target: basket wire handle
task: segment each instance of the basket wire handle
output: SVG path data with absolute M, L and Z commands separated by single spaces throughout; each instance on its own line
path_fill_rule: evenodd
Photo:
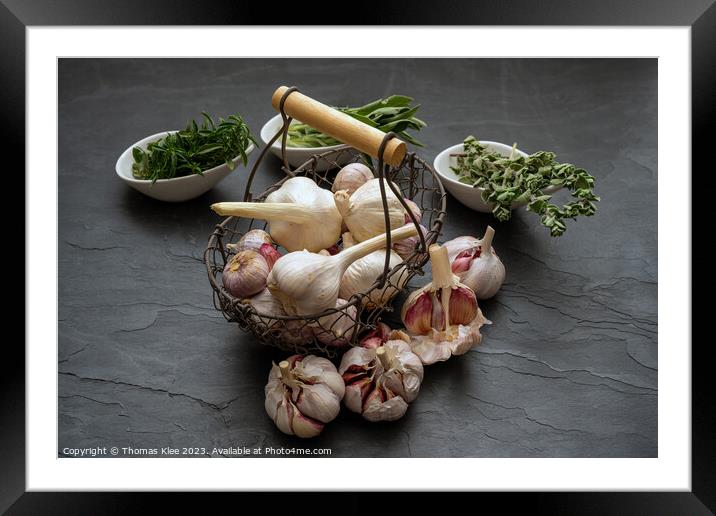
M 385 285 L 390 269 L 390 260 L 391 256 L 390 251 L 392 249 L 390 217 L 385 186 L 386 182 L 391 190 L 404 208 L 411 221 L 416 227 L 420 243 L 420 254 L 427 254 L 427 246 L 424 235 L 415 215 L 412 210 L 407 204 L 404 197 L 390 179 L 384 181 L 385 177 L 384 151 L 389 140 L 397 136 L 392 132 L 388 132 L 384 137 L 379 148 L 378 153 L 377 175 L 379 180 L 379 184 L 384 213 L 386 240 L 386 254 L 383 273 L 378 280 L 378 284 L 377 288 L 382 289 Z M 390 165 L 388 169 L 390 172 Z
M 287 115 L 284 110 L 284 105 L 287 97 L 292 93 L 299 90 L 295 87 L 290 87 L 285 91 L 280 100 L 279 109 L 283 122 L 282 126 L 279 130 L 269 141 L 262 150 L 252 168 L 247 180 L 243 201 L 246 202 L 251 202 L 251 186 L 259 165 L 263 159 L 266 153 L 281 135 L 282 138 L 281 143 L 281 150 L 283 162 L 282 170 L 290 177 L 295 176 L 291 170 L 288 163 L 286 153 L 286 147 L 288 134 L 288 130 L 293 118 Z

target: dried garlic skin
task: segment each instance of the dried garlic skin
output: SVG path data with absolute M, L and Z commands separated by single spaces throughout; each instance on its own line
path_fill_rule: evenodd
M 304 438 L 313 437 L 321 433 L 325 424 L 335 419 L 340 410 L 340 405 L 345 393 L 345 385 L 342 377 L 329 360 L 311 355 L 305 356 L 295 355 L 277 364 L 273 364 L 265 390 L 265 408 L 268 415 L 282 432 Z
M 344 403 L 352 411 L 360 414 L 369 421 L 392 421 L 403 417 L 410 403 L 416 399 L 423 379 L 424 371 L 420 358 L 412 352 L 408 343 L 402 340 L 390 340 L 377 348 L 355 347 L 344 354 L 338 371 L 342 375 L 346 385 Z
M 480 329 L 483 324 L 492 324 L 484 316 L 478 307 L 478 313 L 472 322 L 466 325 L 452 326 L 450 332 L 431 330 L 427 335 L 411 335 L 410 345 L 411 349 L 420 359 L 424 365 L 428 365 L 447 360 L 452 356 L 462 355 L 481 343 L 482 337 Z

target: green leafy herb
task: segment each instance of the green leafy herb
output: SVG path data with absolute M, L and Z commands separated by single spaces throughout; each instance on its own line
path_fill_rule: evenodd
M 489 150 L 471 135 L 464 140 L 464 152 L 454 155 L 457 165 L 450 168 L 457 174 L 459 181 L 483 189 L 481 196 L 485 202 L 494 203 L 493 214 L 499 221 L 507 221 L 511 216 L 510 205 L 515 202 L 527 202 L 527 209 L 541 216 L 541 223 L 549 229 L 551 236 L 561 236 L 566 229 L 564 219 L 576 219 L 578 215 L 591 216 L 596 212 L 595 202 L 600 200 L 593 192 L 595 180 L 587 171 L 567 163 L 558 163 L 554 152 L 540 151 L 526 157 L 515 154 L 515 143 L 511 156 L 506 157 L 497 152 Z M 575 200 L 560 207 L 549 202 L 552 196 L 543 194 L 542 190 L 550 186 L 563 186 L 571 192 Z
M 360 107 L 337 107 L 336 109 L 370 126 L 385 132 L 393 132 L 400 138 L 416 146 L 424 145 L 406 131 L 410 130 L 419 131 L 426 126 L 425 122 L 414 116 L 420 106 L 411 106 L 413 98 L 399 95 L 393 95 L 384 99 L 379 99 Z M 294 147 L 317 147 L 337 145 L 342 143 L 306 124 L 300 123 L 295 123 L 290 126 L 287 145 Z
M 238 155 L 245 166 L 247 162 L 246 150 L 252 142 L 256 143 L 247 125 L 239 115 L 230 115 L 227 119 L 219 118 L 217 125 L 208 114 L 203 112 L 203 120 L 200 126 L 193 120 L 189 122 L 184 130 L 168 134 L 159 140 L 148 145 L 146 151 L 138 147 L 133 148 L 133 160 L 132 170 L 134 178 L 154 181 L 161 179 L 167 179 L 201 173 L 225 163 L 231 171 L 235 168 L 234 160 Z

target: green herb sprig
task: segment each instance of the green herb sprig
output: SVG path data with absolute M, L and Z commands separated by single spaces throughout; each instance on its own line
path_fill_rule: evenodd
M 186 128 L 175 133 L 169 133 L 159 140 L 148 145 L 146 151 L 138 147 L 133 148 L 133 160 L 132 171 L 135 178 L 155 182 L 159 179 L 167 179 L 195 174 L 203 175 L 202 172 L 225 163 L 231 171 L 235 168 L 234 158 L 239 156 L 243 164 L 247 164 L 246 150 L 252 142 L 256 143 L 247 125 L 239 115 L 231 115 L 226 119 L 220 118 L 216 125 L 209 114 L 202 112 L 203 120 L 200 127 L 194 119 L 188 123 Z
M 417 146 L 423 146 L 423 144 L 406 131 L 410 130 L 419 131 L 428 124 L 414 116 L 421 105 L 410 106 L 414 98 L 400 95 L 393 95 L 383 99 L 379 99 L 360 107 L 336 107 L 336 109 L 368 125 L 387 133 L 391 131 L 395 133 L 397 137 Z M 287 145 L 294 147 L 319 147 L 337 145 L 341 142 L 325 134 L 306 124 L 300 123 L 295 123 L 290 126 L 289 131 Z
M 549 229 L 552 237 L 561 236 L 567 228 L 563 220 L 568 218 L 575 220 L 577 216 L 592 216 L 596 211 L 595 202 L 600 200 L 593 192 L 595 178 L 585 170 L 568 163 L 558 163 L 554 152 L 540 151 L 525 157 L 515 153 L 516 143 L 510 156 L 506 157 L 497 152 L 489 150 L 471 135 L 464 140 L 464 152 L 453 156 L 456 160 L 456 166 L 450 166 L 461 182 L 484 189 L 481 194 L 483 201 L 494 204 L 493 214 L 499 221 L 505 221 L 511 218 L 510 205 L 515 202 L 527 202 L 527 210 L 535 213 L 541 216 L 541 223 Z M 560 207 L 549 202 L 552 196 L 543 194 L 542 190 L 550 186 L 562 186 L 568 189 L 576 200 Z

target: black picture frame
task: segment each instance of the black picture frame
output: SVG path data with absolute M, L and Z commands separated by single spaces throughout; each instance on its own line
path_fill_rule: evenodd
M 470 25 L 569 25 L 690 26 L 692 42 L 692 169 L 701 171 L 701 175 L 692 174 L 693 234 L 711 234 L 703 228 L 716 214 L 707 197 L 715 185 L 713 165 L 707 162 L 708 138 L 716 117 L 716 5 L 713 0 L 598 0 L 574 2 L 569 0 L 534 1 L 525 0 L 508 2 L 451 2 L 450 9 L 437 10 L 433 5 L 407 1 L 391 2 L 363 2 L 349 20 L 349 24 Z M 270 4 L 252 4 L 249 10 L 236 1 L 120 0 L 101 2 L 85 0 L 1 0 L 0 5 L 0 84 L 3 127 L 9 128 L 5 136 L 6 148 L 23 149 L 25 145 L 25 28 L 38 25 L 221 25 L 282 24 L 284 20 L 303 23 L 336 25 L 336 21 L 297 6 L 295 14 L 283 11 L 279 19 Z M 692 493 L 534 493 L 523 495 L 480 495 L 486 497 L 499 496 L 502 509 L 527 503 L 532 509 L 557 514 L 569 513 L 590 514 L 709 514 L 716 510 L 715 439 L 715 419 L 712 404 L 708 354 L 711 338 L 692 342 Z M 8 509 L 8 514 L 90 514 L 125 513 L 145 506 L 148 495 L 137 496 L 124 493 L 25 493 L 25 354 L 22 346 L 5 344 L 5 366 L 0 377 L 0 513 Z M 693 286 L 693 294 L 711 292 L 714 282 L 706 268 L 711 260 L 693 255 L 693 277 L 700 278 Z M 698 304 L 694 295 L 692 321 L 704 321 L 709 302 Z M 24 152 L 15 152 L 16 170 L 24 170 Z M 361 504 L 355 493 L 346 500 L 349 507 Z M 26 236 L 13 235 L 18 248 Z M 24 193 L 24 180 L 18 186 Z M 685 342 L 668 344 L 687 346 Z

